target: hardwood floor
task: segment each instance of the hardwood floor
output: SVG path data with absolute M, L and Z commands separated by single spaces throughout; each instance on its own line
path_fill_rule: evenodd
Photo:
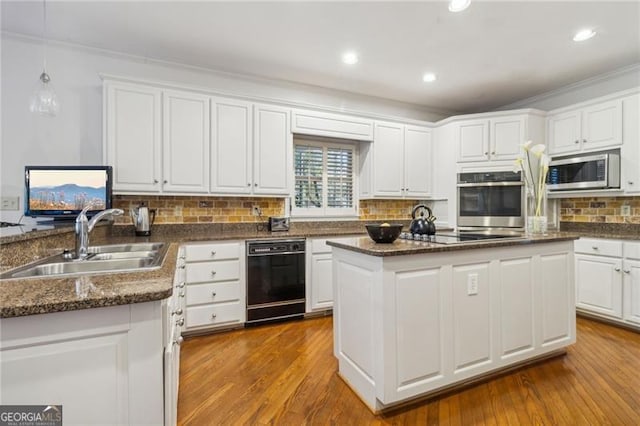
M 369 410 L 337 375 L 337 362 L 332 353 L 332 317 L 323 317 L 187 339 L 182 346 L 178 414 L 179 424 L 190 425 L 236 424 L 313 425 L 359 425 L 364 424 L 397 425 L 640 425 L 640 334 L 578 317 L 578 343 L 568 349 L 568 354 L 500 377 L 459 392 L 376 416 Z

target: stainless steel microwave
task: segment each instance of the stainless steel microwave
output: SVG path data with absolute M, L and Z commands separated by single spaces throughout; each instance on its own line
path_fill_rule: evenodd
M 549 172 L 547 178 L 548 189 L 551 191 L 574 190 L 603 189 L 609 189 L 620 188 L 620 156 L 618 152 L 605 152 L 607 153 L 586 154 L 554 159 L 549 163 Z

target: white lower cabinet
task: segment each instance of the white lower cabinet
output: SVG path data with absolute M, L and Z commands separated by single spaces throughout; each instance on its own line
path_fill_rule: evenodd
M 631 326 L 640 326 L 640 242 L 586 238 L 582 238 L 575 243 L 576 275 L 576 307 L 578 311 L 599 316 Z
M 0 385 L 0 405 L 62 404 L 64 424 L 164 424 L 163 394 L 163 367 L 162 358 L 163 346 L 162 301 L 1 319 L 0 363 L 2 374 Z
M 191 244 L 184 246 L 185 252 L 185 287 L 185 332 L 197 332 L 220 328 L 225 328 L 242 325 L 245 321 L 246 315 L 246 280 L 245 247 L 242 241 Z

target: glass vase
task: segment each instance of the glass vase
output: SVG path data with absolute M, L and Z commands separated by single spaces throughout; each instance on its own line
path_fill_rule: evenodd
M 545 186 L 537 197 L 533 189 L 534 188 L 526 187 L 526 231 L 527 235 L 535 236 L 538 235 L 546 235 L 548 226 L 547 209 L 547 194 Z

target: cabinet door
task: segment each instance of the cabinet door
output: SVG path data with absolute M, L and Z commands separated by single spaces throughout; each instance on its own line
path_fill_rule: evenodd
M 462 122 L 458 124 L 457 132 L 458 152 L 458 161 L 462 162 L 469 161 L 483 161 L 488 159 L 489 151 L 489 128 L 487 120 L 472 120 L 470 121 Z
M 325 253 L 321 254 L 313 254 L 311 257 L 311 307 L 312 310 L 326 309 L 333 307 L 332 267 L 332 257 L 331 253 Z
M 159 192 L 161 188 L 160 182 L 161 176 L 161 90 L 133 85 L 107 84 L 106 89 L 106 129 L 105 152 L 106 164 L 113 166 L 113 192 Z
M 582 149 L 585 150 L 599 149 L 622 144 L 622 100 L 618 99 L 588 107 L 583 110 L 582 123 Z
M 624 293 L 624 320 L 640 325 L 640 261 L 624 260 Z
M 405 188 L 404 195 L 410 197 L 428 197 L 432 192 L 432 131 L 426 128 L 410 126 L 406 126 L 404 134 L 404 176 Z
M 622 318 L 622 261 L 619 259 L 600 256 L 580 255 L 576 255 L 576 279 L 577 289 L 576 293 L 577 301 L 576 306 L 583 310 L 616 318 Z
M 374 195 L 379 196 L 384 196 L 401 197 L 403 194 L 403 144 L 404 128 L 401 124 L 377 122 L 375 124 L 373 148 L 374 162 L 373 172 L 374 188 Z
M 242 194 L 252 193 L 251 173 L 252 121 L 250 103 L 219 98 L 212 98 L 211 125 L 212 130 L 211 147 L 211 193 Z
M 254 108 L 254 117 L 255 121 L 254 132 L 253 177 L 253 190 L 254 194 L 290 195 L 292 189 L 293 173 L 293 140 L 290 128 L 290 110 L 273 106 L 257 105 Z
M 490 158 L 493 160 L 510 160 L 514 159 L 520 154 L 521 146 L 524 142 L 525 136 L 526 119 L 525 116 L 491 119 L 490 142 Z
M 163 137 L 163 151 L 164 155 L 163 168 L 163 190 L 170 192 L 209 192 L 209 136 L 210 122 L 208 97 L 184 92 L 166 91 L 163 95 L 163 122 L 164 126 Z
M 638 120 L 640 112 L 640 95 L 635 94 L 622 100 L 623 116 L 623 142 L 621 160 L 621 166 L 622 178 L 621 183 L 626 193 L 636 193 L 640 192 L 640 120 Z
M 581 118 L 580 111 L 571 111 L 549 116 L 548 121 L 548 142 L 550 154 L 559 154 L 563 153 L 576 152 L 580 150 L 581 122 Z

